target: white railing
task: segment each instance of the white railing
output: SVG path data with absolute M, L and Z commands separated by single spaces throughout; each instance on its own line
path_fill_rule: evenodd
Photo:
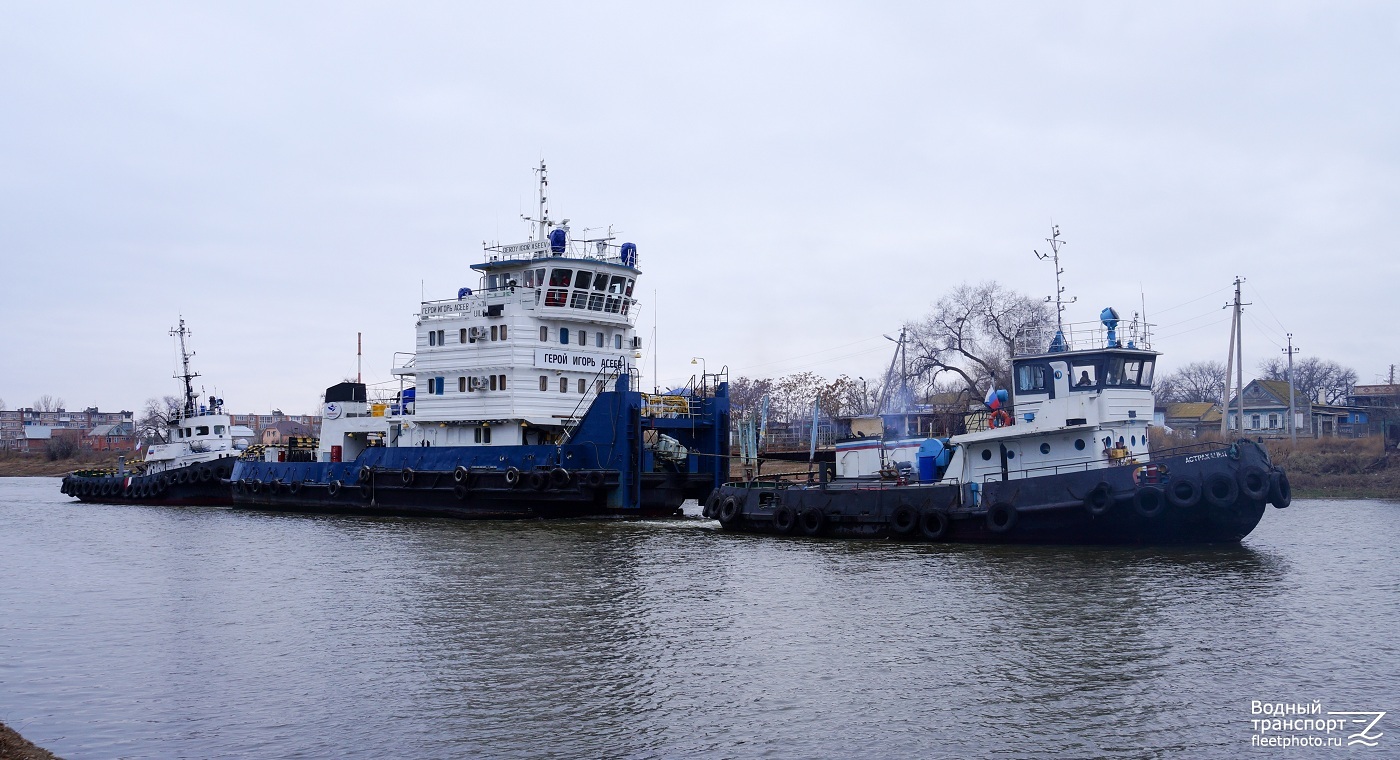
M 1119 320 L 1112 346 L 1108 338 L 1109 330 L 1100 322 L 1064 323 L 1063 328 L 1063 346 L 1054 346 L 1057 351 L 1081 351 L 1113 347 L 1151 349 L 1150 330 L 1152 325 L 1136 320 Z M 1014 351 L 1017 356 L 1049 353 L 1056 341 L 1057 327 L 1053 324 L 1024 328 L 1014 338 Z

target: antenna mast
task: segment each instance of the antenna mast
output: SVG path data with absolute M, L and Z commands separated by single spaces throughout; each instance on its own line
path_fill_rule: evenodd
M 197 395 L 193 390 L 192 381 L 199 374 L 191 372 L 189 363 L 194 354 L 186 350 L 185 337 L 189 334 L 181 314 L 178 328 L 170 330 L 169 335 L 178 336 L 182 361 L 183 374 L 178 374 L 173 377 L 183 380 L 185 394 L 184 417 L 194 417 L 197 411 L 196 402 Z
M 1063 323 L 1062 316 L 1065 305 L 1077 302 L 1077 297 L 1072 297 L 1067 301 L 1062 297 L 1065 289 L 1061 284 L 1061 276 L 1064 272 L 1060 265 L 1058 256 L 1059 248 L 1068 243 L 1059 239 L 1060 235 L 1058 225 L 1052 225 L 1052 237 L 1046 239 L 1050 246 L 1052 254 L 1041 254 L 1037 249 L 1032 252 L 1041 260 L 1052 259 L 1055 270 L 1056 290 L 1054 297 L 1045 297 L 1045 302 L 1049 303 L 1053 300 L 1056 305 L 1056 316 L 1057 332 L 1063 333 Z
M 547 188 L 548 184 L 547 175 L 547 168 L 545 163 L 542 159 L 538 169 L 533 170 L 539 175 L 539 215 L 538 219 L 532 219 L 526 215 L 522 215 L 522 219 L 533 222 L 535 226 L 534 240 L 546 240 L 548 223 Z

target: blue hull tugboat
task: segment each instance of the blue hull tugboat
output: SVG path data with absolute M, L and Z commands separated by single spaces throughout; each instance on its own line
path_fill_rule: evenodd
M 422 302 L 416 325 L 416 350 L 392 370 L 401 382 L 397 394 L 375 404 L 362 383 L 341 383 L 326 389 L 320 439 L 249 449 L 230 475 L 236 506 L 250 509 L 479 518 L 525 518 L 667 516 L 677 514 L 684 499 L 703 499 L 728 476 L 729 387 L 723 374 L 703 375 L 683 391 L 657 395 L 639 393 L 634 362 L 642 341 L 635 335 L 637 247 L 608 236 L 577 240 L 566 223 L 549 220 L 544 165 L 540 166 L 540 212 L 529 242 L 486 246 L 485 262 L 471 265 L 479 274 L 478 288 L 460 288 L 457 299 Z
M 237 457 L 248 447 L 248 441 L 235 437 L 231 416 L 223 412 L 223 400 L 211 397 L 201 405 L 191 382 L 200 375 L 190 370 L 190 360 L 194 354 L 186 350 L 186 338 L 189 333 L 182 318 L 171 334 L 178 337 L 184 373 L 175 377 L 183 381 L 183 405 L 170 421 L 163 442 L 151 445 L 143 461 L 124 464 L 114 469 L 76 471 L 62 479 L 61 492 L 85 502 L 112 503 L 138 503 L 180 506 L 232 504 L 232 496 L 228 480 Z
M 744 532 L 906 539 L 945 542 L 1156 545 L 1239 542 L 1256 527 L 1269 503 L 1281 509 L 1292 501 L 1288 477 L 1255 442 L 1203 443 L 1179 449 L 1149 452 L 1148 427 L 1153 414 L 1152 375 L 1157 355 L 1138 334 L 1125 345 L 1116 336 L 1117 313 L 1106 309 L 1101 321 L 1077 332 L 1073 324 L 1020 337 L 1013 357 L 1014 415 L 995 415 L 992 428 L 941 439 L 886 435 L 884 439 L 838 442 L 835 478 L 824 468 L 818 482 L 753 481 L 729 483 L 712 492 L 704 509 L 726 529 Z

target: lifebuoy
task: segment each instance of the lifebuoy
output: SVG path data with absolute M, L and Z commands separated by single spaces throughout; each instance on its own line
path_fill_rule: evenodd
M 921 514 L 919 523 L 922 536 L 931 541 L 940 541 L 948 536 L 951 526 L 951 521 L 946 512 L 936 509 L 930 509 Z
M 332 480 L 327 486 L 327 495 L 334 498 L 340 491 L 342 487 L 342 482 L 339 480 Z
M 906 504 L 898 507 L 890 517 L 890 528 L 896 535 L 907 536 L 919 527 L 919 513 L 911 506 Z
M 1014 505 L 1005 502 L 1001 502 L 992 505 L 986 514 L 985 522 L 988 530 L 994 533 L 1006 533 L 1016 526 L 1020 514 Z
M 529 473 L 527 477 L 527 487 L 534 490 L 543 490 L 547 483 L 547 478 L 546 474 L 537 470 Z
M 1163 490 L 1157 486 L 1147 485 L 1138 489 L 1134 495 L 1134 509 L 1142 516 L 1148 518 L 1154 518 L 1163 512 L 1167 503 Z
M 826 520 L 824 515 L 820 509 L 816 508 L 810 508 L 803 511 L 799 517 L 799 527 L 804 534 L 810 536 L 816 536 L 820 534 L 824 528 Z
M 555 488 L 564 488 L 571 485 L 573 478 L 572 474 L 566 469 L 561 467 L 556 467 L 551 470 L 549 474 L 551 486 Z
M 1084 501 L 1086 509 L 1091 515 L 1100 516 L 1107 513 L 1113 505 L 1115 500 L 1110 486 L 1105 482 L 1100 482 L 1085 496 Z
M 1270 478 L 1269 501 L 1275 508 L 1287 508 L 1291 503 L 1291 486 L 1285 472 L 1277 469 Z
M 1206 480 L 1203 494 L 1205 499 L 1218 508 L 1233 507 L 1240 494 L 1240 489 L 1237 480 L 1222 472 L 1217 472 L 1210 475 Z
M 507 468 L 504 475 L 505 481 L 509 486 L 514 487 L 519 484 L 521 477 L 521 471 L 517 468 L 512 466 Z
M 998 409 L 991 415 L 990 422 L 991 427 L 996 428 L 1006 427 L 1012 424 L 1012 416 L 1004 409 Z
M 1270 485 L 1270 478 L 1267 472 L 1256 466 L 1250 465 L 1241 469 L 1238 474 L 1239 485 L 1241 494 L 1252 501 L 1262 501 L 1266 499 L 1269 493 Z
M 773 526 L 775 531 L 780 534 L 789 534 L 796 527 L 797 521 L 797 514 L 795 509 L 788 505 L 779 505 L 774 513 L 773 520 Z
M 1196 506 L 1201 498 L 1201 487 L 1195 479 L 1189 478 L 1173 479 L 1166 489 L 1166 495 L 1169 503 L 1178 508 L 1190 508 Z
M 739 502 L 735 497 L 731 496 L 725 498 L 721 504 L 718 515 L 720 522 L 727 524 L 735 522 L 741 514 L 742 510 Z

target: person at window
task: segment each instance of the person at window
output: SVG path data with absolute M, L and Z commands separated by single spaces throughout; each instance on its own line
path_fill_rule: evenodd
M 1089 375 L 1088 370 L 1083 370 L 1080 378 L 1076 383 L 1076 387 L 1089 387 L 1093 385 L 1093 382 Z

